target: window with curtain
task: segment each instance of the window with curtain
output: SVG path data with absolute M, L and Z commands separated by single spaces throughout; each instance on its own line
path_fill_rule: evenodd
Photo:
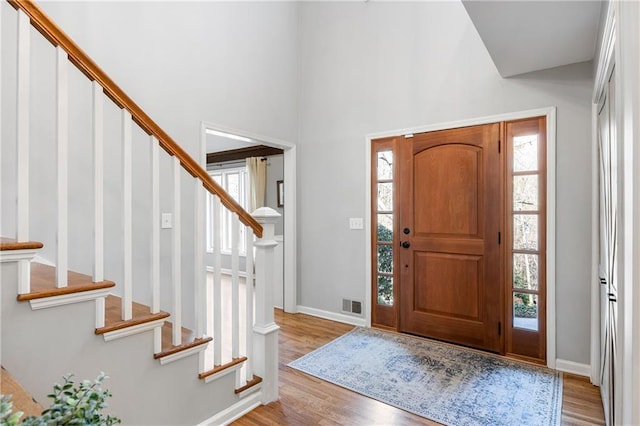
M 246 167 L 239 167 L 241 168 L 225 169 L 209 173 L 217 183 L 247 211 L 247 186 L 248 180 Z M 225 208 L 221 206 L 220 210 L 221 230 L 221 252 L 227 254 L 231 254 L 232 240 L 232 213 Z M 207 251 L 212 252 L 214 248 L 213 243 L 213 236 L 216 231 L 213 227 L 213 195 L 208 194 L 207 201 Z M 246 255 L 245 227 L 241 224 L 240 228 L 239 245 L 239 250 L 241 255 Z

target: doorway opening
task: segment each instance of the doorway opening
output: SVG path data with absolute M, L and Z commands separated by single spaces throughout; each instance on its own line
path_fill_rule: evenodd
M 272 208 L 282 215 L 281 222 L 276 225 L 276 239 L 280 243 L 276 251 L 280 248 L 283 261 L 282 276 L 275 278 L 277 282 L 274 295 L 277 307 L 281 308 L 286 312 L 297 313 L 296 266 L 296 154 L 295 145 L 284 141 L 245 132 L 206 122 L 201 123 L 201 163 L 206 164 L 209 174 L 231 194 L 236 193 L 236 200 L 249 209 L 247 190 L 247 177 L 246 158 L 252 158 L 266 166 L 265 193 L 265 206 Z M 222 243 L 224 251 L 224 239 Z

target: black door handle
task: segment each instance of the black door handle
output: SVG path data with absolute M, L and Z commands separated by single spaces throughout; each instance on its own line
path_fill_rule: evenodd
M 401 246 L 406 249 L 410 247 L 410 242 L 406 241 L 405 241 L 401 243 Z

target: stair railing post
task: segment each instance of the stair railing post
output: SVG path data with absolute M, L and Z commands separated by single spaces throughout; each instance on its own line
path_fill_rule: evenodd
M 263 226 L 263 236 L 254 245 L 256 250 L 255 263 L 255 321 L 253 330 L 254 342 L 254 370 L 257 375 L 263 378 L 262 393 L 262 404 L 278 400 L 278 344 L 279 326 L 274 323 L 274 304 L 273 300 L 275 248 L 278 244 L 274 237 L 275 224 L 281 214 L 268 207 L 261 207 L 251 214 Z

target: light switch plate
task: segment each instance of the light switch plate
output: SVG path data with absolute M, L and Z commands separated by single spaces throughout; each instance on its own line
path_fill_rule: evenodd
M 363 229 L 364 225 L 363 218 L 351 218 L 350 217 L 349 222 L 350 229 L 354 230 L 355 229 Z
M 172 214 L 170 213 L 162 213 L 161 224 L 161 228 L 164 229 L 171 229 L 173 220 L 172 219 Z

